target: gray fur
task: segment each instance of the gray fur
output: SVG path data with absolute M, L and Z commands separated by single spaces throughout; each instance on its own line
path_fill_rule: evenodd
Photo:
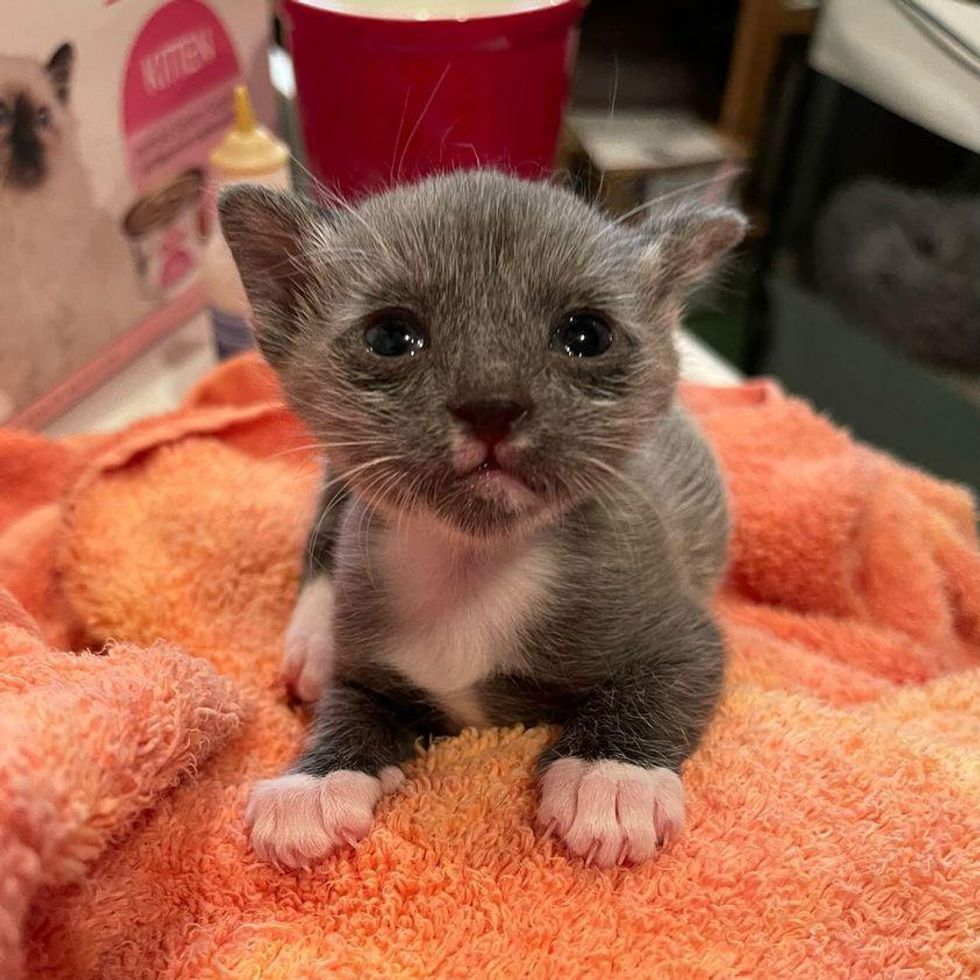
M 661 212 L 644 229 L 614 224 L 579 199 L 550 185 L 526 183 L 487 171 L 432 178 L 326 214 L 297 199 L 243 186 L 224 193 L 220 205 L 223 227 L 252 303 L 260 346 L 279 374 L 287 397 L 327 451 L 333 470 L 310 541 L 307 575 L 329 574 L 336 590 L 337 677 L 318 710 L 317 732 L 296 769 L 313 774 L 352 767 L 374 772 L 409 755 L 417 735 L 440 734 L 459 727 L 432 690 L 422 690 L 394 668 L 388 650 L 397 614 L 378 549 L 403 521 L 428 520 L 444 532 L 448 550 L 495 567 L 537 549 L 554 569 L 546 596 L 504 642 L 512 647 L 471 692 L 487 721 L 495 723 L 558 721 L 565 729 L 543 761 L 566 755 L 678 769 L 696 745 L 717 702 L 724 650 L 706 605 L 724 569 L 727 529 L 723 489 L 711 452 L 675 399 L 677 364 L 674 335 L 686 291 L 744 234 L 744 220 L 731 210 L 691 205 Z M 536 506 L 515 510 L 474 496 L 453 474 L 449 460 L 453 421 L 447 406 L 490 397 L 534 404 L 522 423 L 521 476 L 535 492 Z M 431 344 L 415 358 L 379 358 L 364 345 L 364 325 L 375 312 L 388 307 L 410 308 L 428 329 Z M 614 325 L 614 342 L 601 357 L 574 359 L 550 349 L 549 338 L 561 315 L 582 308 L 599 311 Z

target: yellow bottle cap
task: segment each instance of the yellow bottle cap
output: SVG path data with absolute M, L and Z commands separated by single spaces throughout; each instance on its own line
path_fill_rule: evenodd
M 239 84 L 234 91 L 234 110 L 235 124 L 210 155 L 210 164 L 223 176 L 235 178 L 257 177 L 273 173 L 286 166 L 289 156 L 288 147 L 274 136 L 264 127 L 257 123 L 246 87 Z

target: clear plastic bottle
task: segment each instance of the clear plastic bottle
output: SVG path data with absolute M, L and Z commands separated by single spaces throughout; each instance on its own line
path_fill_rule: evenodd
M 289 148 L 257 122 L 245 86 L 237 86 L 235 90 L 235 124 L 210 155 L 215 198 L 223 187 L 233 183 L 248 182 L 279 189 L 290 189 Z M 250 324 L 250 307 L 233 258 L 217 225 L 205 250 L 202 262 L 202 279 L 206 288 L 218 358 L 225 358 L 254 346 Z

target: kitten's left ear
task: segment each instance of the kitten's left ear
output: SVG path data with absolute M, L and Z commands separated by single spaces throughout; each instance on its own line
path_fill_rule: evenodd
M 67 103 L 69 98 L 71 74 L 74 60 L 74 49 L 70 43 L 64 43 L 53 53 L 45 67 L 60 102 Z
M 713 271 L 725 255 L 744 238 L 748 225 L 746 217 L 733 208 L 695 203 L 691 203 L 669 209 L 654 217 L 647 225 L 645 231 L 649 243 L 645 251 L 644 260 L 653 267 L 659 281 L 665 281 L 673 288 L 685 291 Z

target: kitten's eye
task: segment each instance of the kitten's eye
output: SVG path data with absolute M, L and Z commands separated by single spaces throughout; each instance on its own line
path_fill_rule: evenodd
M 41 106 L 36 110 L 35 117 L 37 125 L 43 127 L 47 127 L 51 121 L 51 116 L 50 111 L 46 106 Z
M 596 313 L 588 311 L 579 311 L 568 314 L 555 331 L 552 341 L 552 348 L 571 357 L 596 357 L 608 350 L 612 342 L 612 331 L 603 317 Z
M 428 340 L 425 330 L 414 315 L 406 311 L 394 310 L 381 313 L 365 328 L 364 338 L 368 348 L 376 354 L 383 357 L 394 357 L 413 356 L 427 346 Z

